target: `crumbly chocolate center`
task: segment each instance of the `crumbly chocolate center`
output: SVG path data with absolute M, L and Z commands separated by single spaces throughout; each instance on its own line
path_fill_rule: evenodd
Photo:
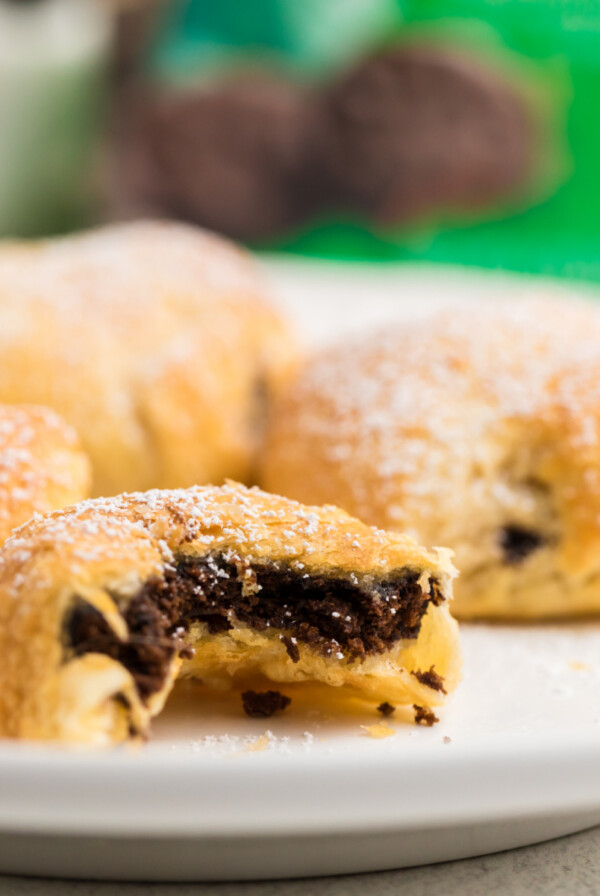
M 87 602 L 78 598 L 71 610 L 67 621 L 65 642 L 77 657 L 92 652 L 106 654 L 126 667 L 134 677 L 139 694 L 144 700 L 162 688 L 172 659 L 180 646 L 165 615 L 153 600 L 151 591 L 145 587 L 133 598 L 123 613 L 128 629 L 128 640 L 121 640 L 109 625 L 102 614 Z
M 204 623 L 212 634 L 227 631 L 238 621 L 261 633 L 270 629 L 277 632 L 292 661 L 299 662 L 301 645 L 305 644 L 325 655 L 360 661 L 368 655 L 383 652 L 399 640 L 416 638 L 429 603 L 437 605 L 443 601 L 438 583 L 432 580 L 430 593 L 426 595 L 419 583 L 419 572 L 403 568 L 387 578 L 310 575 L 283 565 L 265 562 L 252 564 L 216 557 L 200 558 L 181 558 L 174 567 L 165 569 L 164 577 L 149 579 L 122 612 L 130 633 L 127 640 L 121 641 L 98 611 L 81 599 L 77 600 L 67 621 L 65 638 L 68 649 L 79 655 L 90 652 L 104 653 L 121 662 L 134 675 L 142 699 L 146 699 L 162 687 L 175 653 L 184 649 L 179 636 L 195 623 Z

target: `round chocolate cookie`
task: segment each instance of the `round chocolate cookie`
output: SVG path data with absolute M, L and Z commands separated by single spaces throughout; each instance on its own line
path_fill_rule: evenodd
M 396 46 L 362 62 L 332 87 L 324 101 L 326 108 L 322 150 L 325 172 L 336 188 L 338 205 L 383 225 L 393 225 L 442 209 L 468 209 L 514 193 L 527 180 L 532 164 L 533 130 L 524 101 L 498 75 L 466 57 L 434 47 Z
M 313 105 L 303 90 L 295 85 L 254 74 L 204 86 L 191 92 L 173 92 L 147 98 L 125 130 L 120 156 L 121 179 L 128 179 L 131 197 L 138 205 L 194 222 L 241 240 L 258 241 L 287 233 L 301 224 L 315 207 L 315 190 L 311 188 L 310 139 Z

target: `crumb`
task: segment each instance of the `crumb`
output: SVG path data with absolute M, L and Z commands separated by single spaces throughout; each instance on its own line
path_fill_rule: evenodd
M 577 671 L 588 671 L 590 667 L 587 663 L 580 661 L 574 660 L 569 662 L 569 666 L 572 670 Z
M 261 752 L 265 751 L 268 747 L 270 743 L 270 739 L 269 732 L 266 733 L 247 744 L 244 749 L 245 752 Z
M 281 640 L 284 645 L 289 656 L 293 663 L 298 663 L 300 659 L 300 654 L 299 649 L 297 645 L 296 638 L 292 638 L 288 636 L 282 635 Z
M 384 720 L 379 723 L 367 726 L 363 725 L 359 726 L 365 731 L 365 735 L 375 739 L 383 739 L 395 735 L 396 731 L 388 725 Z
M 451 738 L 448 736 L 444 736 L 442 739 L 443 743 L 446 744 L 451 743 Z
M 384 701 L 377 707 L 377 711 L 381 713 L 386 718 L 392 715 L 395 711 L 395 706 L 386 701 Z
M 302 746 L 305 748 L 311 747 L 315 740 L 314 736 L 311 732 L 305 731 L 303 734 Z
M 242 693 L 242 700 L 244 711 L 249 717 L 268 718 L 278 711 L 282 711 L 290 705 L 292 699 L 274 690 L 269 690 L 265 692 L 258 692 L 249 690 Z
M 132 739 L 123 743 L 122 748 L 127 755 L 140 755 L 142 749 L 148 738 L 143 735 L 137 735 Z
M 415 712 L 414 720 L 416 725 L 421 724 L 431 727 L 436 723 L 439 722 L 439 718 L 435 716 L 433 712 L 429 707 L 413 704 L 413 708 Z
M 411 673 L 419 682 L 427 687 L 445 694 L 448 694 L 443 685 L 445 679 L 437 673 L 433 665 L 428 671 L 423 672 L 420 670 L 411 671 Z
M 195 650 L 192 646 L 184 645 L 179 650 L 179 655 L 181 659 L 186 660 L 192 659 L 195 655 Z

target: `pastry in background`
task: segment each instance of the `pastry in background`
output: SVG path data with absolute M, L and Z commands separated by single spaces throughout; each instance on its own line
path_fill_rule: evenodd
M 76 428 L 93 467 L 92 494 L 105 495 L 127 490 L 223 481 L 226 476 L 252 480 L 268 402 L 274 389 L 289 367 L 295 352 L 287 325 L 270 303 L 264 281 L 250 256 L 220 238 L 185 225 L 140 221 L 41 243 L 6 243 L 0 247 L 0 402 L 35 402 L 52 407 Z
M 89 462 L 82 451 L 75 432 L 56 414 L 47 408 L 32 406 L 0 406 L 0 542 L 4 541 L 14 529 L 22 524 L 35 514 L 61 508 L 84 499 L 89 494 L 90 474 Z
M 261 676 L 277 683 L 318 682 L 376 703 L 438 705 L 457 684 L 460 672 L 457 626 L 448 609 L 454 570 L 444 550 L 428 553 L 410 538 L 371 529 L 334 507 L 310 507 L 231 482 L 225 486 L 151 492 L 90 501 L 30 522 L 4 544 L 0 559 L 0 735 L 107 745 L 147 733 L 151 718 L 160 712 L 177 676 L 199 677 L 208 685 L 241 687 Z
M 459 572 L 453 611 L 461 618 L 543 618 L 600 612 L 600 314 L 592 305 L 539 300 L 495 306 L 446 310 L 420 321 L 397 325 L 326 350 L 309 362 L 272 412 L 261 483 L 266 488 L 309 503 L 334 502 L 371 525 L 412 533 L 424 545 L 441 543 L 452 548 Z

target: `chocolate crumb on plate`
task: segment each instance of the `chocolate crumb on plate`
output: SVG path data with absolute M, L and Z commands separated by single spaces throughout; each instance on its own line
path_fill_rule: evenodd
M 269 718 L 277 712 L 285 710 L 291 704 L 291 698 L 288 697 L 275 690 L 269 690 L 265 692 L 259 692 L 252 690 L 248 690 L 242 693 L 242 702 L 245 713 L 250 717 L 261 718 Z
M 386 701 L 384 701 L 377 707 L 377 711 L 381 713 L 383 717 L 388 717 L 392 715 L 395 711 L 395 706 Z
M 435 723 L 439 722 L 439 718 L 435 716 L 433 712 L 429 707 L 413 704 L 413 708 L 415 712 L 414 720 L 416 725 L 422 724 L 428 727 L 432 727 Z
M 435 667 L 432 665 L 429 670 L 423 672 L 419 669 L 411 671 L 411 674 L 422 684 L 434 690 L 442 693 L 446 696 L 447 692 L 443 686 L 444 678 L 435 672 Z

